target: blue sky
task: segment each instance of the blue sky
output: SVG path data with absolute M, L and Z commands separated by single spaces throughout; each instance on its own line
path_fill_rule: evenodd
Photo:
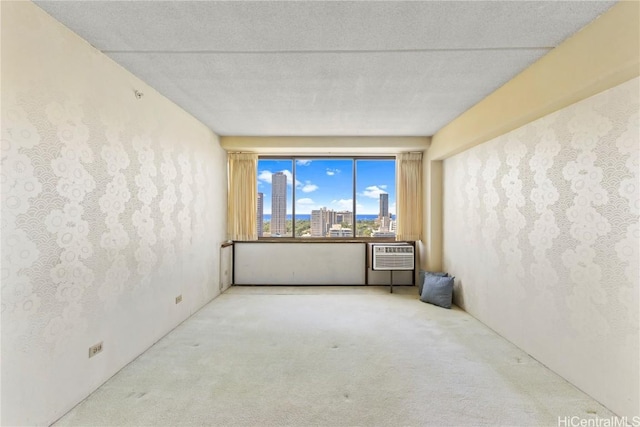
M 298 159 L 296 165 L 296 214 L 309 214 L 311 210 L 325 207 L 335 210 L 346 210 L 353 211 L 353 195 L 352 191 L 354 166 L 356 169 L 356 192 L 357 214 L 379 214 L 379 193 L 389 193 L 390 212 L 395 215 L 395 159 L 374 160 L 361 159 L 354 162 L 350 159 Z M 261 159 L 258 163 L 258 192 L 264 193 L 264 214 L 271 214 L 271 175 L 276 172 L 284 172 L 288 178 L 287 200 L 288 199 L 287 213 L 291 213 L 292 191 L 294 187 L 292 176 L 293 165 L 291 160 L 281 160 Z

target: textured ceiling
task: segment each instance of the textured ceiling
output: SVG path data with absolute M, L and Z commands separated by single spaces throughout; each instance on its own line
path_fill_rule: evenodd
M 400 2 L 336 1 L 322 2 L 104 1 L 35 1 L 43 9 L 221 135 L 284 136 L 351 135 L 430 136 L 612 6 L 615 1 L 461 1 Z

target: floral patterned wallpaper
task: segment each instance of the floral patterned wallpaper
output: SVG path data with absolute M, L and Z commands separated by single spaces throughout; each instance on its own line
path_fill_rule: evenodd
M 211 217 L 205 218 L 205 206 L 208 202 L 206 183 L 222 186 L 203 156 L 194 155 L 188 146 L 169 148 L 156 147 L 151 136 L 122 136 L 122 129 L 108 127 L 103 123 L 86 124 L 87 116 L 81 105 L 50 101 L 41 108 L 29 109 L 29 105 L 3 105 L 2 150 L 2 291 L 1 310 L 8 321 L 2 325 L 21 328 L 20 341 L 29 340 L 32 333 L 43 336 L 46 342 L 64 347 L 64 336 L 84 329 L 88 317 L 96 310 L 83 308 L 87 303 L 98 306 L 99 311 L 108 311 L 125 295 L 150 286 L 167 270 L 174 275 L 177 261 L 200 263 L 202 254 L 192 248 L 207 246 L 205 228 Z
M 444 261 L 446 269 L 456 277 L 455 297 L 459 305 L 614 410 L 629 415 L 638 415 L 640 397 L 638 379 L 639 341 L 639 267 L 640 257 L 639 82 L 636 78 L 444 161 Z
M 50 424 L 171 329 L 219 293 L 220 244 L 225 238 L 226 204 L 226 154 L 211 131 L 28 2 L 3 3 L 2 27 L 3 47 L 1 161 L 1 243 L 2 401 L 2 425 L 29 425 Z M 103 353 L 89 360 L 88 347 L 104 340 Z M 141 99 L 135 98 L 133 87 L 145 93 Z M 175 296 L 183 294 L 183 301 L 176 306 Z

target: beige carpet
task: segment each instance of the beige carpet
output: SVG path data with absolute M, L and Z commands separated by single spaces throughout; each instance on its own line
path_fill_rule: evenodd
M 416 297 L 416 287 L 396 287 L 391 295 L 386 287 L 233 287 L 193 316 L 120 372 L 54 425 L 165 426 L 300 426 L 315 425 L 338 426 L 354 425 L 365 426 L 558 426 L 558 417 L 605 418 L 613 415 L 599 404 L 461 310 L 448 310 L 422 303 Z

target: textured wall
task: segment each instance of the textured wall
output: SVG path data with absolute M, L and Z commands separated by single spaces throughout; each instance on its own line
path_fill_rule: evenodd
M 2 2 L 2 255 L 1 260 L 2 296 L 2 425 L 49 424 L 219 292 L 220 242 L 224 240 L 226 201 L 226 157 L 212 132 L 28 2 Z M 103 340 L 104 351 L 89 360 L 88 347 Z M 175 297 L 182 293 L 184 302 L 176 306 Z M 145 94 L 138 100 L 134 95 L 134 88 Z
M 620 415 L 640 414 L 639 369 L 639 246 L 640 242 L 639 99 L 640 79 L 636 78 L 448 159 L 444 163 L 444 266 L 456 277 L 455 300 L 467 311 Z

